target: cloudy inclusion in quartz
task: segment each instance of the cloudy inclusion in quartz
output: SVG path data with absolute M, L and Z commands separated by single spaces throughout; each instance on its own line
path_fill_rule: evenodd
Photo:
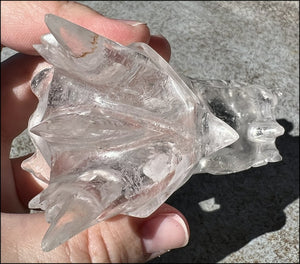
M 32 90 L 39 99 L 39 103 L 28 124 L 28 131 L 36 150 L 34 155 L 22 163 L 22 167 L 46 184 L 47 188 L 30 201 L 29 208 L 45 210 L 46 220 L 51 224 L 42 242 L 42 249 L 48 252 L 81 231 L 99 222 L 119 214 L 141 217 L 147 217 L 153 212 L 176 190 L 181 186 L 195 173 L 207 172 L 217 174 L 234 172 L 281 159 L 274 143 L 277 136 L 283 133 L 283 129 L 276 122 L 273 115 L 275 97 L 269 94 L 262 88 L 257 88 L 257 94 L 249 93 L 246 85 L 229 84 L 225 82 L 197 81 L 189 79 L 185 82 L 178 76 L 166 61 L 145 43 L 134 43 L 125 47 L 54 15 L 47 15 L 45 21 L 52 33 L 41 37 L 41 44 L 33 46 L 50 65 L 35 76 L 32 82 Z M 266 92 L 269 101 L 263 102 L 256 97 Z M 246 108 L 239 106 L 240 99 L 249 102 Z M 252 109 L 258 106 L 262 109 Z

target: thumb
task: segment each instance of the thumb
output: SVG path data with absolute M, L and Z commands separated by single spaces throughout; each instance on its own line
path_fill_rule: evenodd
M 1 254 L 4 262 L 35 262 L 44 263 L 48 262 L 56 263 L 61 262 L 65 263 L 74 262 L 89 262 L 96 263 L 111 262 L 115 263 L 124 262 L 145 262 L 172 249 L 185 246 L 187 244 L 189 236 L 189 231 L 186 219 L 178 210 L 164 203 L 159 209 L 147 218 L 138 218 L 119 215 L 107 221 L 104 221 L 85 230 L 50 252 L 43 252 L 40 245 L 42 238 L 45 233 L 48 226 L 44 218 L 44 214 L 19 215 L 1 213 Z
M 125 45 L 135 42 L 143 42 L 148 43 L 150 39 L 150 33 L 146 24 L 137 21 L 119 20 L 112 19 L 105 17 L 88 7 L 79 3 L 70 1 L 1 1 L 1 44 L 26 54 L 37 54 L 32 45 L 40 42 L 40 36 L 50 32 L 44 22 L 45 15 L 49 13 L 62 17 L 72 22 L 88 29 L 107 38 Z

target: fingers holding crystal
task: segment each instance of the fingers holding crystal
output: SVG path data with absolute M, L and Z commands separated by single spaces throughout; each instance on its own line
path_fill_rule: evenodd
M 37 54 L 32 45 L 40 42 L 41 35 L 50 32 L 44 22 L 44 17 L 46 13 L 60 14 L 61 16 L 66 17 L 91 30 L 99 34 L 125 45 L 135 42 L 150 42 L 154 49 L 158 51 L 162 57 L 168 60 L 170 56 L 170 47 L 166 39 L 154 36 L 150 38 L 150 33 L 146 24 L 137 21 L 125 20 L 126 21 L 106 18 L 88 7 L 75 2 L 56 1 L 44 3 L 45 2 L 33 2 L 29 1 L 19 2 L 2 1 L 1 4 L 1 25 L 6 25 L 1 27 L 1 44 L 27 54 Z M 30 90 L 29 82 L 36 64 L 41 59 L 35 58 L 23 57 L 19 55 L 2 65 L 2 69 L 7 74 L 3 74 L 2 83 L 2 87 L 6 87 L 2 99 L 5 95 L 5 101 L 2 107 L 6 116 L 2 119 L 2 123 L 7 131 L 7 135 L 12 139 L 22 131 L 27 125 L 28 116 L 33 112 L 37 102 Z M 7 112 L 5 110 L 6 106 L 12 105 L 18 106 Z M 14 78 L 11 78 L 13 74 Z
M 54 263 L 61 262 L 65 263 L 74 262 L 84 263 L 85 262 L 102 263 L 106 262 L 119 263 L 141 263 L 160 255 L 172 249 L 185 246 L 188 242 L 189 236 L 189 229 L 187 221 L 179 211 L 164 203 L 157 211 L 147 218 L 139 218 L 124 216 L 117 216 L 109 220 L 97 224 L 89 228 L 72 238 L 66 243 L 49 252 L 43 252 L 40 246 L 40 241 L 48 226 L 45 220 L 43 214 L 2 214 L 1 218 L 2 236 L 1 247 L 10 254 L 3 254 L 2 258 L 4 262 L 16 262 L 16 249 L 17 247 L 18 261 L 23 263 L 30 262 Z
M 38 1 L 23 1 L 19 2 L 15 1 L 3 1 L 1 4 L 1 44 L 26 54 L 37 54 L 32 45 L 40 42 L 40 36 L 50 32 L 44 22 L 44 18 L 47 13 L 56 14 L 99 34 L 105 37 L 125 45 L 135 42 L 143 42 L 148 43 L 150 38 L 150 32 L 145 23 L 136 21 L 120 20 L 107 18 L 86 6 L 72 1 L 54 1 L 48 2 Z
M 59 15 L 100 35 L 124 45 L 128 45 L 134 42 L 141 42 L 148 43 L 163 57 L 168 61 L 170 57 L 170 46 L 167 40 L 161 36 L 150 36 L 150 31 L 146 23 L 132 20 L 123 20 L 107 18 L 86 6 L 75 2 L 58 1 L 48 2 L 47 3 L 26 1 L 17 4 L 13 1 L 5 1 L 0 4 L 2 9 L 1 24 L 6 26 L 1 28 L 1 43 L 6 46 L 24 53 L 29 54 L 37 55 L 37 52 L 33 49 L 32 45 L 40 42 L 40 38 L 43 34 L 50 33 L 44 22 L 44 16 L 47 14 L 54 14 Z M 15 15 L 15 9 L 19 10 L 18 15 Z M 24 16 L 28 18 L 24 20 Z M 14 31 L 14 34 L 9 33 Z

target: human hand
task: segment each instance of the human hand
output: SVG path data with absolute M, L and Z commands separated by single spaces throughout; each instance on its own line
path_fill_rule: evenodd
M 54 262 L 144 262 L 171 249 L 186 245 L 189 237 L 188 225 L 183 215 L 176 209 L 166 204 L 162 205 L 157 211 L 147 218 L 138 218 L 121 215 L 95 225 L 75 236 L 57 248 L 49 252 L 43 252 L 40 245 L 42 238 L 48 227 L 43 214 L 28 214 L 28 201 L 40 192 L 42 188 L 29 173 L 21 169 L 20 164 L 26 157 L 9 160 L 9 154 L 12 140 L 27 127 L 29 117 L 37 106 L 37 100 L 30 89 L 30 82 L 36 71 L 44 62 L 31 46 L 40 42 L 40 36 L 49 32 L 43 20 L 46 13 L 51 13 L 57 15 L 89 29 L 101 35 L 125 45 L 135 42 L 146 42 L 168 61 L 170 57 L 170 46 L 165 38 L 158 36 L 151 36 L 148 27 L 143 23 L 110 19 L 99 14 L 87 7 L 74 2 L 52 1 L 33 1 L 1 1 L 1 44 L 21 52 L 10 58 L 1 64 L 1 206 L 2 210 L 1 217 L 1 250 L 2 262 Z

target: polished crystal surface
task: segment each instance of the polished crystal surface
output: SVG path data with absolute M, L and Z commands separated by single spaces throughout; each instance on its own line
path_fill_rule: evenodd
M 189 78 L 187 81 L 196 95 L 203 98 L 208 105 L 213 114 L 231 126 L 239 135 L 239 139 L 232 144 L 215 152 L 208 156 L 202 158 L 196 171 L 199 173 L 224 174 L 236 172 L 264 165 L 270 162 L 276 162 L 281 160 L 282 158 L 275 144 L 276 138 L 284 133 L 284 128 L 277 123 L 275 117 L 275 107 L 277 103 L 277 95 L 258 85 L 252 85 L 241 82 L 217 80 L 197 80 Z
M 200 81 L 191 80 L 183 81 L 164 59 L 159 56 L 154 50 L 144 43 L 135 43 L 128 46 L 123 46 L 63 19 L 52 15 L 47 15 L 45 21 L 51 33 L 41 37 L 41 44 L 34 46 L 50 65 L 35 76 L 31 86 L 39 101 L 37 108 L 29 120 L 28 131 L 36 150 L 34 155 L 22 163 L 22 167 L 46 184 L 47 188 L 31 200 L 29 204 L 30 209 L 44 209 L 47 221 L 51 224 L 42 242 L 43 250 L 48 251 L 56 247 L 81 231 L 98 222 L 120 214 L 142 217 L 146 217 L 156 210 L 169 196 L 181 186 L 195 173 L 207 172 L 217 174 L 233 172 L 264 164 L 270 161 L 277 161 L 281 158 L 274 144 L 275 137 L 283 133 L 283 129 L 276 122 L 273 115 L 275 97 L 269 95 L 266 89 L 257 87 L 250 93 L 247 85 L 241 87 L 224 82 Z

